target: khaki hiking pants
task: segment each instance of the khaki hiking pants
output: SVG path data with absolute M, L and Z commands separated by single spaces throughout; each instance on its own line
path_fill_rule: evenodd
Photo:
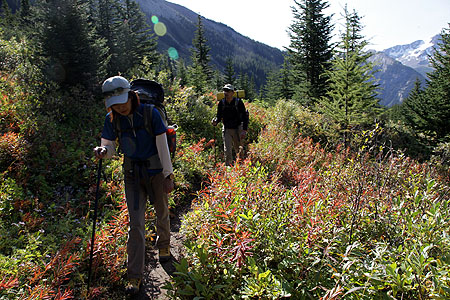
M 226 165 L 229 166 L 232 164 L 233 160 L 233 148 L 235 153 L 235 154 L 240 156 L 241 158 L 243 155 L 243 146 L 241 142 L 240 136 L 242 129 L 241 125 L 239 128 L 235 129 L 229 129 L 223 128 L 222 135 L 224 143 L 225 161 Z
M 144 270 L 145 258 L 145 215 L 147 200 L 147 193 L 144 185 L 136 182 L 135 176 L 125 171 L 125 192 L 129 217 L 129 225 L 127 247 L 128 260 L 127 261 L 127 270 L 128 278 L 142 278 Z M 157 234 L 156 247 L 160 249 L 169 247 L 170 241 L 170 223 L 168 205 L 168 196 L 163 190 L 163 185 L 164 177 L 162 173 L 153 176 L 149 176 L 150 185 L 152 189 L 153 203 L 157 217 L 156 228 Z M 139 195 L 139 205 L 136 211 L 134 204 L 136 195 Z M 138 194 L 135 190 L 138 189 Z

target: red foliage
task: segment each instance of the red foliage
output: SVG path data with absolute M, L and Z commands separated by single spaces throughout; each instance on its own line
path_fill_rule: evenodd
M 8 279 L 6 274 L 0 283 L 0 291 L 8 289 L 15 287 L 16 287 L 19 285 L 19 281 L 17 277 L 11 276 Z

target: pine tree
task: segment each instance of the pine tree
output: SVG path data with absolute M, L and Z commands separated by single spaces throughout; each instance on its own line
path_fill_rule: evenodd
M 9 6 L 7 2 L 7 0 L 0 0 L 0 25 L 6 27 L 12 28 L 15 24 L 15 19 L 10 7 Z
M 185 65 L 184 60 L 180 58 L 181 59 L 178 59 L 176 67 L 176 75 L 179 80 L 180 80 L 179 83 L 182 87 L 186 86 L 186 85 L 188 81 L 187 69 Z
M 195 88 L 198 93 L 201 93 L 205 91 L 208 84 L 212 79 L 212 71 L 209 65 L 210 58 L 209 53 L 210 49 L 207 45 L 207 42 L 200 15 L 198 15 L 198 23 L 196 32 L 193 40 L 192 59 L 192 65 L 190 69 L 190 82 Z
M 329 78 L 329 89 L 326 96 L 321 98 L 321 104 L 320 108 L 323 113 L 341 125 L 344 135 L 344 141 L 346 143 L 347 131 L 356 126 L 371 124 L 380 112 L 376 95 L 377 86 L 374 82 L 374 78 L 372 73 L 373 67 L 368 60 L 372 53 L 363 51 L 367 44 L 361 33 L 362 27 L 360 22 L 360 18 L 355 11 L 350 14 L 345 7 L 344 15 L 346 22 L 345 29 L 341 37 L 341 41 L 332 61 L 332 69 L 326 72 Z
M 121 40 L 124 41 L 123 45 L 124 49 L 123 56 L 125 57 L 124 64 L 121 68 L 125 75 L 131 76 L 133 74 L 127 74 L 128 71 L 143 65 L 142 62 L 145 56 L 148 61 L 156 64 L 160 58 L 156 50 L 157 46 L 156 38 L 154 36 L 146 21 L 146 17 L 142 12 L 136 2 L 131 0 L 125 0 L 121 11 L 123 21 L 121 25 L 120 36 Z
M 438 46 L 430 60 L 433 67 L 434 71 L 428 74 L 429 78 L 428 86 L 423 90 L 416 86 L 402 105 L 407 122 L 412 128 L 430 138 L 435 139 L 431 142 L 435 143 L 449 139 L 450 129 L 450 35 L 450 23 L 449 28 L 443 29 L 441 33 L 441 40 L 438 44 Z
M 40 36 L 43 52 L 43 56 L 47 58 L 47 66 L 46 70 L 49 77 L 53 80 L 62 84 L 74 85 L 81 84 L 88 86 L 97 82 L 104 74 L 105 69 L 103 64 L 105 51 L 103 40 L 98 38 L 87 20 L 87 7 L 75 0 L 68 0 L 62 1 L 54 0 L 50 0 L 43 4 L 42 27 L 42 35 Z
M 281 89 L 280 80 L 281 82 L 281 76 L 280 72 L 276 70 L 271 70 L 267 76 L 267 80 L 266 84 L 263 89 L 262 100 L 271 106 L 274 106 L 279 99 L 280 99 L 282 94 Z
M 293 94 L 290 82 L 290 67 L 287 59 L 285 58 L 284 62 L 283 67 L 280 72 L 281 77 L 280 82 L 280 97 L 286 100 L 291 99 Z
M 294 93 L 294 99 L 305 105 L 310 105 L 325 95 L 327 88 L 327 79 L 326 72 L 329 68 L 329 62 L 332 57 L 332 49 L 331 42 L 333 26 L 331 23 L 331 16 L 325 16 L 323 12 L 330 4 L 324 0 L 301 0 L 301 2 L 294 1 L 297 7 L 292 7 L 294 18 L 294 22 L 290 27 L 290 46 L 287 48 L 289 61 L 292 67 L 292 81 Z
M 21 0 L 20 2 L 20 6 L 19 13 L 20 21 L 22 24 L 23 25 L 29 25 L 29 19 L 31 15 L 31 9 L 29 0 Z
M 226 61 L 226 63 L 224 73 L 224 84 L 230 83 L 229 84 L 235 85 L 236 80 L 234 68 L 232 58 L 230 57 L 228 57 Z

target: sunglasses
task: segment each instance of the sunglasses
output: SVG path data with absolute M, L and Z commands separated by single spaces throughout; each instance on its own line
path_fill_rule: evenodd
M 231 92 L 233 90 L 227 89 L 223 89 L 224 92 Z
M 117 96 L 129 91 L 129 90 L 130 89 L 126 88 L 119 87 L 111 91 L 105 92 L 103 92 L 103 96 L 105 99 L 108 98 L 115 96 Z

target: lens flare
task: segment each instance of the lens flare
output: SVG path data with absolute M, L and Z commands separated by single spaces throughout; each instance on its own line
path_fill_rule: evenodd
M 179 57 L 178 51 L 173 47 L 170 47 L 168 50 L 168 54 L 171 59 L 177 60 Z
M 152 15 L 151 20 L 153 24 L 157 24 L 159 21 L 158 17 L 157 16 L 153 16 Z
M 159 36 L 163 36 L 167 33 L 167 29 L 165 25 L 163 23 L 159 22 L 158 23 L 154 25 L 154 29 L 155 33 Z

